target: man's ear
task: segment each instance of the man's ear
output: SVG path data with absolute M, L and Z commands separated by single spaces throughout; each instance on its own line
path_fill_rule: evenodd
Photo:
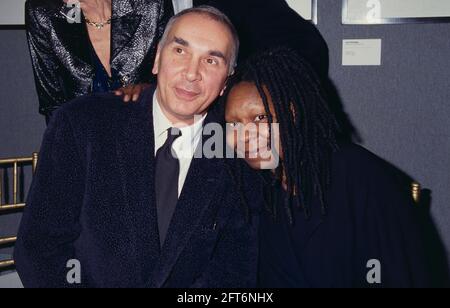
M 224 95 L 227 88 L 227 84 L 225 84 L 225 85 L 221 92 L 220 93 L 220 97 L 222 97 Z
M 232 76 L 234 75 L 235 71 L 233 70 L 232 72 L 227 78 L 225 82 L 225 84 L 221 92 L 220 93 L 221 98 L 225 93 L 226 89 L 227 91 L 229 81 Z
M 152 71 L 153 74 L 156 75 L 159 73 L 159 66 L 161 50 L 161 45 L 159 44 L 157 49 L 157 53 L 155 59 Z

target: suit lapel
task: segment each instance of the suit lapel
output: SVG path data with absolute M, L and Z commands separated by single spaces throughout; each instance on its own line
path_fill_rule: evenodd
M 92 59 L 90 51 L 91 50 L 90 45 L 89 35 L 86 28 L 84 16 L 81 16 L 81 23 L 73 22 L 75 23 L 69 23 L 67 19 L 68 13 L 68 9 L 63 6 L 60 10 L 56 10 L 53 17 L 54 29 L 63 46 L 65 46 L 67 50 L 70 50 L 70 57 L 73 57 L 76 61 L 74 62 L 77 67 L 78 71 L 85 71 L 92 72 L 93 69 L 92 64 Z
M 111 34 L 111 63 L 113 68 L 117 66 L 116 60 L 121 52 L 129 43 L 133 38 L 141 22 L 142 16 L 138 15 L 134 11 L 133 7 L 129 0 L 114 0 L 112 3 L 112 11 Z
M 146 275 L 147 286 L 162 287 L 167 280 L 180 255 L 199 226 L 204 215 L 220 187 L 222 175 L 222 159 L 193 158 L 186 181 L 170 226 L 164 246 L 160 249 L 155 190 L 154 132 L 153 128 L 152 109 L 153 96 L 155 89 L 148 89 L 141 97 L 140 106 L 124 106 L 117 119 L 118 127 L 116 146 L 120 175 L 123 179 L 123 185 L 122 189 L 129 206 L 133 203 L 145 201 L 149 229 L 141 235 L 141 247 L 143 247 L 141 254 L 144 275 Z M 205 121 L 205 125 L 213 121 L 214 116 L 209 115 Z M 197 150 L 201 150 L 203 142 L 201 142 Z
M 122 17 L 118 19 L 112 21 L 112 26 L 111 61 L 112 64 L 115 64 L 115 58 L 116 60 L 126 45 L 127 46 L 134 36 L 138 27 L 139 27 L 142 17 L 137 15 L 131 15 Z
M 194 158 L 187 176 L 186 181 L 170 226 L 168 232 L 165 244 L 162 249 L 160 261 L 153 276 L 152 286 L 159 288 L 163 286 L 167 280 L 176 262 L 200 223 L 202 218 L 212 202 L 217 190 L 220 186 L 222 174 L 217 170 L 224 170 L 220 166 L 224 163 L 220 159 Z M 204 124 L 210 122 L 211 117 L 208 117 Z M 203 141 L 197 150 L 201 150 Z

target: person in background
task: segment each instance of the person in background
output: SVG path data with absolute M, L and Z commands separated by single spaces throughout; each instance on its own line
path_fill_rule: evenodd
M 230 127 L 243 129 L 258 124 L 257 134 L 236 134 L 234 129 L 228 130 L 228 145 L 238 150 L 240 142 L 245 143 L 245 153 L 241 153 L 249 165 L 259 173 L 265 182 L 265 208 L 260 219 L 259 287 L 267 288 L 354 287 L 441 287 L 448 284 L 448 271 L 438 249 L 429 249 L 428 228 L 433 224 L 412 198 L 411 185 L 397 170 L 381 159 L 360 146 L 337 138 L 339 129 L 334 116 L 328 106 L 328 99 L 319 76 L 308 62 L 293 49 L 285 46 L 259 52 L 238 70 L 238 74 L 231 79 L 226 97 L 226 121 Z M 262 147 L 272 140 L 272 150 L 280 156 L 280 167 L 264 171 L 267 162 Z M 269 130 L 269 124 L 279 124 L 279 130 Z M 257 142 L 266 137 L 268 142 Z M 258 148 L 251 150 L 253 145 L 258 144 Z
M 171 15 L 171 9 L 166 0 L 27 0 L 25 8 L 27 35 L 39 101 L 39 112 L 45 116 L 48 122 L 53 112 L 63 104 L 77 97 L 88 94 L 114 91 L 126 101 L 137 100 L 141 92 L 152 80 L 151 70 L 155 55 L 157 44 Z
M 328 45 L 316 26 L 311 22 L 304 19 L 284 0 L 193 0 L 194 5 L 208 4 L 221 10 L 231 19 L 239 34 L 241 41 L 239 63 L 243 62 L 251 55 L 259 51 L 278 46 L 288 46 L 293 49 L 306 59 L 318 74 L 329 97 L 329 104 L 341 127 L 340 137 L 352 141 L 361 141 L 359 133 L 345 110 L 343 103 L 333 81 L 329 77 L 329 50 Z
M 193 0 L 193 5 L 202 5 L 206 4 L 215 7 L 225 13 L 233 23 L 238 31 L 241 43 L 239 62 L 243 62 L 251 55 L 260 50 L 283 45 L 291 47 L 308 60 L 323 79 L 328 78 L 329 62 L 329 52 L 327 44 L 317 28 L 313 23 L 304 19 L 294 10 L 289 5 L 285 0 Z

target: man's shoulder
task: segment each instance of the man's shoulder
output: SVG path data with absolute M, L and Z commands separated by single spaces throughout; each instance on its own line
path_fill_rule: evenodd
M 104 94 L 93 94 L 79 97 L 63 105 L 56 111 L 52 117 L 51 126 L 53 121 L 58 126 L 69 124 L 73 129 L 84 133 L 100 131 L 104 133 L 108 133 L 123 120 L 133 115 L 126 110 L 133 110 L 137 108 L 136 104 L 131 104 L 127 105 L 123 102 L 121 97 L 116 96 L 112 93 L 106 93 Z
M 108 127 L 115 127 L 123 122 L 135 119 L 140 120 L 152 120 L 147 117 L 155 91 L 155 87 L 151 86 L 142 92 L 137 102 L 124 103 L 122 96 L 116 96 L 113 92 L 92 94 L 79 97 L 61 106 L 56 112 L 55 117 L 62 117 L 71 121 L 72 125 L 79 126 L 84 125 L 84 129 L 92 129 Z
M 78 119 L 88 118 L 93 117 L 97 117 L 105 114 L 109 114 L 117 112 L 124 104 L 120 97 L 116 96 L 112 93 L 107 93 L 103 94 L 94 94 L 82 96 L 75 99 L 61 106 L 57 112 L 57 113 L 61 113 L 71 118 Z

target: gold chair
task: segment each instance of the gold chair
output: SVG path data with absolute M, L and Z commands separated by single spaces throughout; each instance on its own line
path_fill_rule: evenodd
M 422 188 L 420 183 L 414 182 L 413 182 L 411 187 L 412 189 L 412 195 L 415 202 L 415 203 L 419 205 L 421 202 Z
M 19 170 L 20 168 L 31 164 L 33 173 L 34 174 L 36 169 L 38 158 L 38 153 L 33 153 L 32 157 L 21 158 L 1 159 L 0 162 L 1 172 L 5 169 L 12 169 L 13 174 L 12 193 L 12 204 L 3 204 L 4 188 L 4 181 L 5 177 L 3 172 L 0 173 L 0 215 L 8 211 L 15 211 L 23 209 L 25 207 L 25 203 L 20 203 L 19 187 L 20 183 Z M 8 237 L 0 237 L 0 248 L 4 246 L 14 244 L 18 238 L 14 236 L 10 236 Z M 7 260 L 3 261 L 0 261 L 0 270 L 6 269 L 15 265 L 14 260 Z

